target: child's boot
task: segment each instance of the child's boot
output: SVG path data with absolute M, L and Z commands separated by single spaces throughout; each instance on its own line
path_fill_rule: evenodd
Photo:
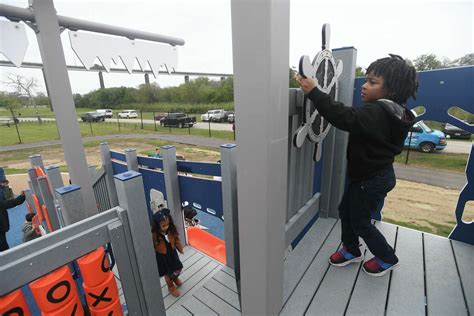
M 180 293 L 176 288 L 173 282 L 169 276 L 165 276 L 165 279 L 168 287 L 169 293 L 175 297 L 179 297 L 180 295 Z
M 178 279 L 180 278 L 176 276 L 173 280 L 173 281 L 176 285 L 178 287 L 182 285 L 183 284 L 182 280 Z

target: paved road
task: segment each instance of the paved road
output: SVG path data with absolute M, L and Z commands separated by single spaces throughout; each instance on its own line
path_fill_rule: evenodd
M 470 153 L 473 142 L 465 141 L 453 140 L 451 139 L 447 141 L 447 145 L 445 149 L 443 151 L 451 153 L 455 153 L 468 154 Z

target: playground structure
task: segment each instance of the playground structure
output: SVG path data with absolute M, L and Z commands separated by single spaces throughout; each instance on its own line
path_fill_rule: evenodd
M 255 41 L 255 26 L 261 27 L 273 41 L 287 47 L 287 41 L 281 39 L 287 21 L 285 4 L 278 4 L 270 15 L 268 6 L 257 7 L 255 16 L 245 22 L 246 5 L 233 2 L 233 14 L 237 18 L 234 30 L 242 45 L 234 46 L 236 94 L 236 110 L 242 119 L 237 130 L 238 147 L 229 144 L 221 148 L 222 164 L 177 162 L 174 146 L 162 147 L 163 159 L 139 157 L 133 149 L 122 153 L 109 151 L 106 144 L 102 144 L 103 166 L 92 178 L 87 171 L 90 183 L 102 183 L 92 190 L 101 214 L 88 216 L 82 187 L 75 185 L 64 187 L 49 172 L 56 168 L 42 168 L 40 158 L 32 156 L 32 166 L 39 166 L 48 176 L 48 182 L 37 177 L 37 169 L 33 168 L 29 177 L 35 196 L 46 196 L 47 185 L 51 185 L 60 211 L 56 212 L 56 205 L 45 209 L 59 215 L 58 220 L 64 227 L 39 239 L 6 252 L 0 256 L 0 295 L 4 295 L 110 242 L 119 272 L 128 314 L 139 314 L 187 313 L 185 308 L 206 308 L 196 303 L 192 291 L 179 302 L 166 297 L 162 301 L 152 250 L 148 219 L 151 209 L 149 193 L 152 188 L 159 189 L 165 196 L 169 208 L 173 210 L 181 236 L 185 236 L 181 213 L 181 201 L 188 201 L 195 207 L 224 219 L 227 269 L 210 260 L 208 271 L 213 273 L 195 284 L 197 289 L 202 287 L 210 291 L 211 283 L 219 277 L 229 296 L 224 299 L 217 295 L 199 298 L 218 311 L 226 310 L 246 314 L 292 314 L 296 311 L 323 314 L 331 310 L 331 296 L 340 295 L 341 288 L 352 288 L 355 292 L 341 291 L 348 305 L 337 304 L 353 312 L 385 309 L 399 315 L 405 308 L 416 313 L 466 311 L 473 310 L 471 266 L 473 254 L 472 246 L 419 233 L 414 240 L 412 231 L 381 223 L 394 239 L 409 248 L 410 241 L 416 240 L 416 268 L 398 271 L 392 275 L 392 289 L 388 279 L 383 279 L 375 287 L 358 274 L 358 266 L 345 271 L 346 286 L 332 287 L 342 281 L 327 264 L 327 253 L 338 248 L 337 204 L 343 191 L 345 169 L 344 150 L 348 135 L 331 128 L 324 142 L 321 160 L 315 164 L 313 158 L 314 146 L 306 141 L 301 148 L 293 147 L 290 140 L 301 123 L 302 93 L 291 89 L 288 103 L 285 52 Z M 334 59 L 343 60 L 344 68 L 339 83 L 338 99 L 347 104 L 352 104 L 356 50 L 352 47 L 333 50 Z M 256 95 L 246 93 L 259 84 L 254 77 L 256 68 L 272 82 Z M 260 56 L 274 56 L 270 64 L 250 63 L 244 58 L 250 48 Z M 462 204 L 472 199 L 472 186 L 466 185 L 466 192 L 456 212 L 462 223 Z M 222 177 L 222 182 L 191 177 L 178 173 L 192 173 Z M 366 302 L 362 297 L 372 297 L 369 293 L 377 293 L 381 300 L 390 298 L 390 303 Z M 453 253 L 439 264 L 435 255 L 438 251 Z M 473 238 L 472 224 L 467 224 L 464 235 Z M 282 27 L 281 32 L 265 28 L 266 23 Z M 312 297 L 304 296 L 305 290 L 313 289 L 317 287 Z M 252 121 L 270 114 L 269 119 L 263 122 Z M 262 108 L 249 107 L 244 104 L 262 104 Z M 38 200 L 40 207 L 52 202 Z M 472 67 L 467 67 L 468 75 L 472 76 Z M 410 258 L 410 253 L 406 252 L 403 258 Z M 423 263 L 427 266 L 425 280 Z M 98 298 L 107 297 L 99 292 Z M 472 167 L 473 153 L 469 162 Z

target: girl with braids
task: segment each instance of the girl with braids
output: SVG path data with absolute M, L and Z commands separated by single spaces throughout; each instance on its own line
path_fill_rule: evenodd
M 365 105 L 358 107 L 347 107 L 343 104 L 332 100 L 330 96 L 317 89 L 312 79 L 297 77 L 301 87 L 322 116 L 337 128 L 349 132 L 349 140 L 347 150 L 347 168 L 348 178 L 347 185 L 339 206 L 342 247 L 329 258 L 330 265 L 340 267 L 356 262 L 365 260 L 359 248 L 359 237 L 361 237 L 374 257 L 363 264 L 363 270 L 370 275 L 382 276 L 398 266 L 399 262 L 394 250 L 371 221 L 371 212 L 375 211 L 383 202 L 388 192 L 394 188 L 396 181 L 393 168 L 394 156 L 401 153 L 406 135 L 415 121 L 415 117 L 406 107 L 407 100 L 411 97 L 415 99 L 418 86 L 415 68 L 401 57 L 396 55 L 376 60 L 367 69 L 367 74 L 361 95 Z
M 171 216 L 170 215 L 170 209 L 164 208 L 152 215 L 153 222 L 152 225 L 152 234 L 158 268 L 160 277 L 164 276 L 168 287 L 169 293 L 176 297 L 180 296 L 179 291 L 175 288 L 182 285 L 182 281 L 179 278 L 183 266 L 179 258 L 177 251 L 183 254 L 183 248 L 178 233 Z

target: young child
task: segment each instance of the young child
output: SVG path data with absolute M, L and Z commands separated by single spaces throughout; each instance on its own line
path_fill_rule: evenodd
M 393 166 L 394 156 L 401 152 L 408 132 L 415 121 L 414 115 L 406 107 L 407 100 L 411 97 L 415 99 L 418 86 L 415 68 L 397 55 L 376 60 L 367 69 L 367 74 L 361 95 L 365 105 L 358 107 L 345 107 L 343 103 L 333 101 L 330 96 L 318 90 L 312 79 L 297 77 L 301 87 L 322 116 L 337 128 L 349 132 L 349 140 L 347 150 L 347 163 L 348 183 L 339 206 L 339 214 L 342 232 L 342 248 L 331 255 L 329 261 L 331 265 L 338 267 L 365 260 L 359 248 L 359 236 L 363 239 L 374 257 L 363 264 L 364 271 L 370 275 L 379 276 L 384 275 L 398 266 L 399 262 L 393 248 L 389 245 L 384 237 L 371 222 L 371 211 L 375 211 L 384 200 L 388 192 L 394 188 L 396 182 Z
M 183 248 L 176 228 L 170 215 L 170 209 L 164 208 L 153 214 L 152 233 L 154 246 L 156 254 L 156 258 L 160 277 L 164 276 L 168 287 L 169 293 L 176 297 L 180 296 L 179 291 L 175 288 L 182 285 L 182 281 L 179 278 L 183 266 L 179 258 L 177 251 L 183 254 Z
M 23 237 L 23 242 L 26 242 L 42 236 L 36 232 L 37 226 L 33 223 L 33 219 L 36 214 L 37 213 L 29 213 L 25 215 L 25 221 L 22 227 Z

